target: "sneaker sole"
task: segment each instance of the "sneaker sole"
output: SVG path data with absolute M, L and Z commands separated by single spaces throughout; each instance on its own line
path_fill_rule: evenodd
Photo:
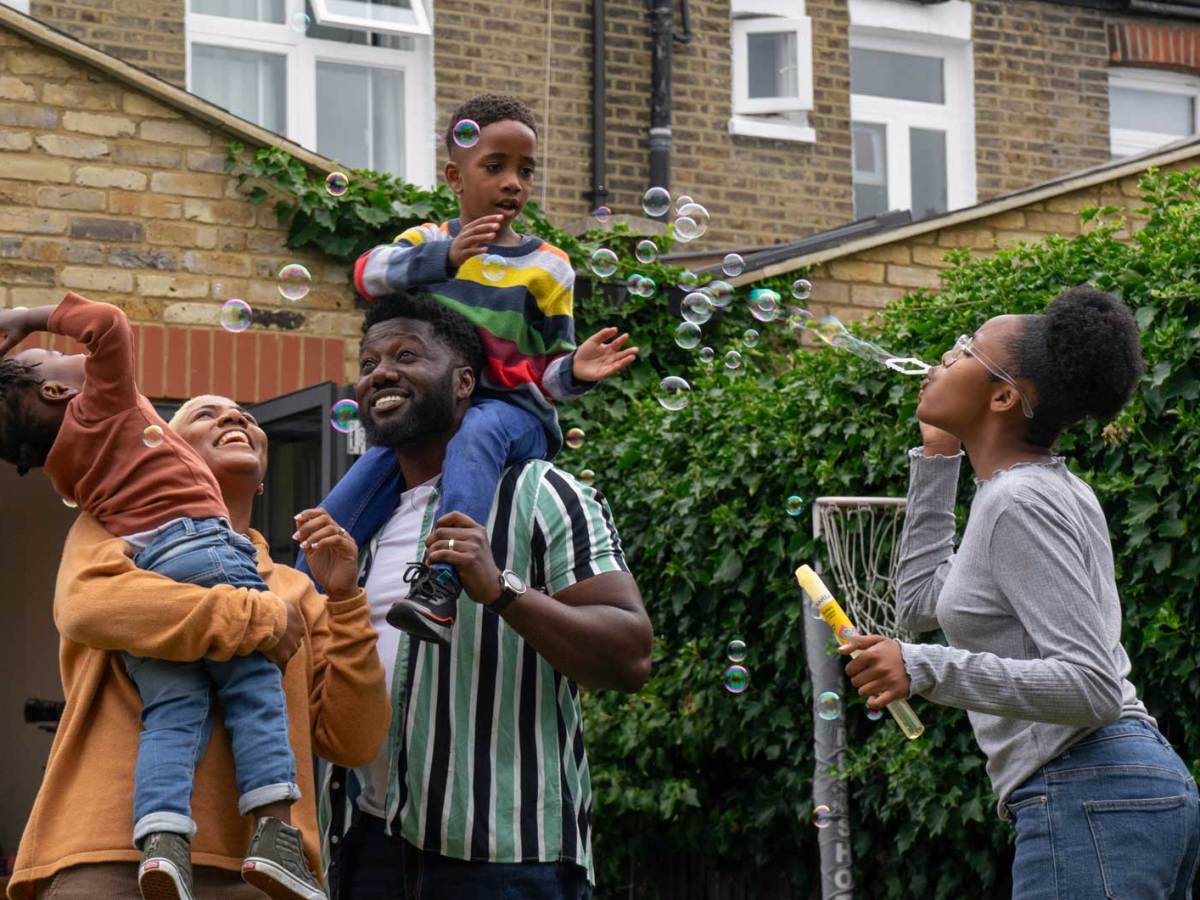
M 421 640 L 445 646 L 449 645 L 453 622 L 446 624 L 430 620 L 423 612 L 423 608 L 403 599 L 395 602 L 386 614 L 386 620 L 389 625 L 415 636 Z
M 174 864 L 164 860 L 152 860 L 153 866 L 148 868 L 145 862 L 139 869 L 138 882 L 142 900 L 193 900 L 192 894 L 185 887 L 178 869 Z
M 261 892 L 275 900 L 328 900 L 326 893 L 311 887 L 298 879 L 276 863 L 263 858 L 253 858 L 245 860 L 241 872 L 243 880 Z

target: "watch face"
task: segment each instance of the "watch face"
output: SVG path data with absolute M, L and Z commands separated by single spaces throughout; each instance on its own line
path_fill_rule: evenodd
M 509 570 L 505 570 L 502 574 L 503 581 L 508 590 L 516 594 L 524 593 L 526 589 L 526 585 L 517 574 Z

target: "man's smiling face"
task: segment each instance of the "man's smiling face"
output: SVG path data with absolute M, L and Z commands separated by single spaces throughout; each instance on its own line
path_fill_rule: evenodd
M 429 322 L 399 317 L 370 327 L 362 342 L 356 394 L 361 419 L 369 444 L 395 448 L 454 430 L 456 407 L 460 397 L 456 391 L 462 364 L 437 336 Z

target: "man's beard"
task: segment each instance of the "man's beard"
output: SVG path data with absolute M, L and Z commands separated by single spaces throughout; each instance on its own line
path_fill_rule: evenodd
M 389 419 L 382 424 L 377 422 L 369 411 L 361 418 L 368 445 L 392 448 L 403 447 L 434 435 L 448 432 L 453 428 L 456 402 L 454 396 L 454 372 L 451 368 L 441 383 L 434 384 L 423 397 L 413 399 L 407 412 L 399 417 Z

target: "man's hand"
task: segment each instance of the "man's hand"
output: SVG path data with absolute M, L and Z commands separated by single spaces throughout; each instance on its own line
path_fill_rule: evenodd
M 481 217 L 462 226 L 458 235 L 452 240 L 448 254 L 449 263 L 455 269 L 459 268 L 467 259 L 487 252 L 486 245 L 496 239 L 504 215 L 496 214 Z
M 572 374 L 577 381 L 590 382 L 598 382 L 618 373 L 632 364 L 637 359 L 638 347 L 621 348 L 631 339 L 627 333 L 617 336 L 618 331 L 617 327 L 606 327 L 591 336 L 578 347 L 574 354 Z
M 877 635 L 857 635 L 848 639 L 845 644 L 838 648 L 840 653 L 847 655 L 856 651 L 861 651 L 860 655 L 848 663 L 845 670 L 860 695 L 867 698 L 867 705 L 874 709 L 882 709 L 896 700 L 908 698 L 910 689 L 910 679 L 905 669 L 899 643 L 894 640 Z
M 327 592 L 329 599 L 336 600 L 348 599 L 357 593 L 358 561 L 358 548 L 352 537 L 321 508 L 303 510 L 294 517 L 298 528 L 292 537 L 300 543 L 310 570 Z
M 439 519 L 426 539 L 425 564 L 446 563 L 453 565 L 469 597 L 475 602 L 488 605 L 496 601 L 501 593 L 499 568 L 495 564 L 485 528 L 463 513 L 452 511 Z
M 287 610 L 287 624 L 284 632 L 275 646 L 269 650 L 263 651 L 263 655 L 282 669 L 286 668 L 287 663 L 299 648 L 306 634 L 306 623 L 298 606 L 285 600 L 284 604 Z
M 32 328 L 27 310 L 21 309 L 12 309 L 10 310 L 0 310 L 0 357 L 4 356 L 11 350 L 17 346 L 30 334 L 36 329 Z

